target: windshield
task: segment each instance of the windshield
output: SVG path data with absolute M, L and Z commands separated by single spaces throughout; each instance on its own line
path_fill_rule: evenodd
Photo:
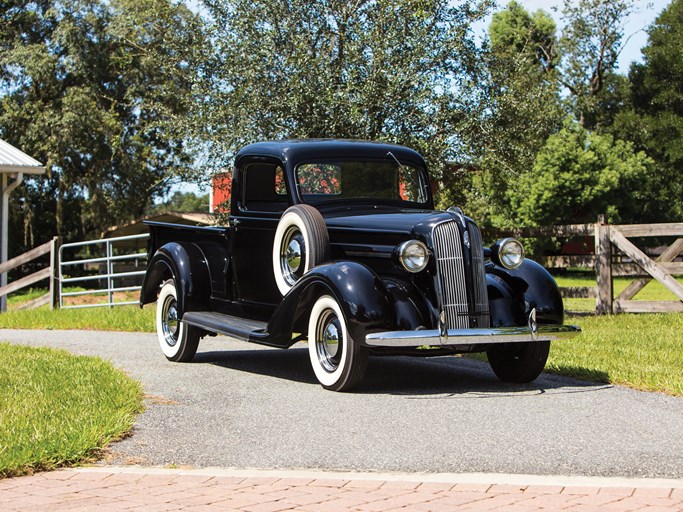
M 406 164 L 399 165 L 393 161 L 338 161 L 334 162 L 300 164 L 296 169 L 296 176 L 299 194 L 305 202 L 314 204 L 331 201 L 341 201 L 351 199 L 364 199 L 383 200 L 423 204 L 428 201 L 428 186 L 423 170 Z

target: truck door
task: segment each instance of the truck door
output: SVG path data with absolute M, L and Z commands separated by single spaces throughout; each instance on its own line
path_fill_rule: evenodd
M 278 161 L 269 158 L 255 157 L 243 163 L 237 171 L 237 189 L 238 197 L 231 212 L 230 221 L 232 232 L 231 254 L 234 271 L 233 275 L 236 297 L 239 301 L 269 305 L 277 304 L 282 300 L 273 275 L 272 255 L 275 232 L 280 218 L 289 205 L 282 164 Z

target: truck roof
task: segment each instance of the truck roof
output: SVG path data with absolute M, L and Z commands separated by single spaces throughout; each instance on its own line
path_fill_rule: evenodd
M 245 156 L 263 156 L 276 158 L 294 165 L 299 162 L 317 160 L 327 160 L 340 158 L 347 159 L 384 159 L 388 158 L 387 152 L 393 153 L 399 160 L 416 164 L 426 169 L 426 165 L 421 155 L 415 151 L 406 147 L 394 144 L 357 140 L 321 139 L 307 139 L 303 140 L 290 140 L 259 142 L 246 146 L 238 152 L 236 159 L 236 166 Z

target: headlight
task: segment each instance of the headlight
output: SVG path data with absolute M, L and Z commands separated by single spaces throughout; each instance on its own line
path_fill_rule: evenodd
M 513 238 L 507 238 L 499 241 L 491 247 L 492 255 L 492 259 L 497 263 L 508 269 L 515 269 L 521 266 L 525 256 L 524 249 L 521 242 Z
M 409 240 L 399 245 L 396 250 L 399 260 L 404 268 L 408 271 L 414 273 L 422 271 L 427 265 L 429 258 L 429 253 L 427 248 L 424 243 L 416 240 Z

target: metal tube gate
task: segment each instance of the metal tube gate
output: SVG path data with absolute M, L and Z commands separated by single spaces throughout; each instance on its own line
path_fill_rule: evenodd
M 115 272 L 115 262 L 147 260 L 147 253 L 138 253 L 114 255 L 113 245 L 117 243 L 134 240 L 140 240 L 149 238 L 149 234 L 136 235 L 65 244 L 60 247 L 59 252 L 59 304 L 62 309 L 128 305 L 138 304 L 138 301 L 128 301 L 114 302 L 114 293 L 120 292 L 140 290 L 142 286 L 116 286 L 116 281 L 126 277 L 136 277 L 145 275 L 145 269 L 137 271 Z M 105 256 L 92 258 L 65 260 L 63 255 L 65 250 L 88 246 L 100 246 L 104 243 L 104 252 Z M 64 270 L 80 265 L 87 266 L 88 265 L 104 264 L 106 272 L 90 275 L 71 277 L 65 277 Z M 69 297 L 96 294 L 106 294 L 107 302 L 92 304 L 69 305 L 64 303 L 64 298 Z M 107 286 L 79 291 L 64 292 L 64 285 L 79 283 L 96 284 L 103 281 Z

